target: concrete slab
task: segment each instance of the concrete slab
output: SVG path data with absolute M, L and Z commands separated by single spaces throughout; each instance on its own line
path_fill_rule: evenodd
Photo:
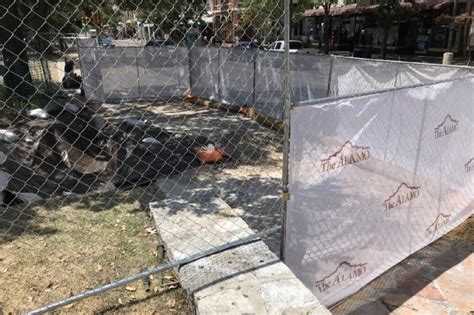
M 195 174 L 185 173 L 178 181 L 191 192 L 202 191 L 213 191 L 233 209 L 239 209 L 244 220 L 253 231 L 258 232 L 280 224 L 281 201 L 282 147 L 282 136 L 277 131 L 263 127 L 251 119 L 240 114 L 233 114 L 227 111 L 183 103 L 153 104 L 147 103 L 139 104 L 131 102 L 119 105 L 103 104 L 98 111 L 106 120 L 113 120 L 127 115 L 131 117 L 139 117 L 152 123 L 154 127 L 158 127 L 173 133 L 183 133 L 195 138 L 203 136 L 230 155 L 230 159 L 223 163 L 212 165 L 203 165 L 197 169 Z M 266 236 L 264 241 L 274 253 L 279 253 L 279 232 Z M 163 187 L 169 187 L 169 185 L 159 185 Z
M 181 267 L 178 271 L 178 276 L 183 286 L 193 297 L 197 314 L 331 314 L 315 297 L 261 240 L 252 243 L 222 252 Z M 158 183 L 169 199 L 149 204 L 157 229 L 166 247 L 170 260 L 177 260 L 252 234 L 254 233 L 240 216 L 240 212 L 230 207 L 211 190 L 187 189 L 176 181 L 168 178 L 166 182 Z

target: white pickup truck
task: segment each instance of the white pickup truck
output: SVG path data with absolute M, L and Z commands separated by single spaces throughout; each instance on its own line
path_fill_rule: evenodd
M 313 48 L 304 48 L 302 42 L 297 40 L 290 40 L 289 43 L 289 53 L 317 54 L 317 50 Z M 284 52 L 284 46 L 285 44 L 283 40 L 273 42 L 268 50 L 268 51 L 277 52 Z

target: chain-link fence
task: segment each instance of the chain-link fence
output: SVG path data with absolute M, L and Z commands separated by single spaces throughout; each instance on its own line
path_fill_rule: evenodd
M 0 107 L 0 310 L 18 312 L 38 309 L 42 312 L 64 306 L 78 312 L 128 311 L 141 313 L 159 309 L 168 314 L 192 311 L 186 296 L 169 270 L 202 258 L 261 238 L 276 255 L 280 254 L 282 221 L 286 218 L 286 201 L 288 194 L 290 103 L 313 106 L 315 100 L 331 97 L 345 97 L 472 77 L 471 69 L 304 54 L 268 50 L 274 40 L 288 41 L 289 9 L 284 10 L 284 1 L 147 1 L 104 1 L 97 3 L 85 1 L 25 2 L 0 5 L 0 36 L 3 58 L 3 86 Z M 320 137 L 331 136 L 332 111 L 322 110 L 323 114 L 310 121 L 292 121 L 296 131 L 311 129 Z M 315 234 L 329 252 L 358 245 L 359 236 L 348 239 L 340 230 L 338 235 Z M 320 246 L 304 238 L 294 242 L 305 229 L 288 236 L 290 246 L 317 246 L 310 258 L 304 257 L 292 266 L 304 281 L 308 271 L 300 272 L 301 260 L 325 259 Z M 321 226 L 324 221 L 292 211 L 289 230 L 300 225 L 301 220 Z M 293 162 L 320 148 L 303 149 L 296 146 L 303 138 L 292 140 Z M 336 188 L 325 181 L 314 197 Z M 317 209 L 323 217 L 332 205 L 328 202 Z M 286 250 L 290 266 L 299 255 Z M 292 204 L 302 201 L 290 191 Z M 312 128 L 323 120 L 325 128 Z M 314 268 L 313 264 L 304 264 L 304 268 Z
M 375 278 L 416 251 L 437 239 L 472 215 L 473 179 L 469 169 L 474 151 L 470 139 L 474 134 L 472 123 L 474 118 L 472 105 L 474 81 L 473 76 L 420 87 L 396 89 L 376 94 L 322 101 L 295 108 L 292 112 L 292 123 L 290 167 L 290 193 L 287 230 L 286 262 L 305 284 L 327 305 L 332 305 L 356 291 Z M 305 127 L 312 121 L 312 128 Z
M 64 306 L 75 312 L 103 312 L 117 310 L 145 313 L 151 310 L 166 313 L 190 312 L 192 307 L 169 269 L 263 237 L 278 255 L 280 216 L 281 152 L 282 136 L 279 124 L 263 126 L 249 117 L 248 109 L 240 106 L 254 103 L 256 86 L 272 95 L 271 79 L 266 78 L 256 83 L 254 58 L 259 48 L 283 37 L 283 3 L 279 1 L 223 3 L 219 5 L 205 1 L 177 1 L 147 1 L 56 2 L 23 1 L 0 5 L 0 37 L 3 59 L 0 129 L 0 283 L 0 310 L 7 312 L 29 311 L 60 301 L 37 311 L 42 312 Z M 168 246 L 173 243 L 185 248 L 180 256 L 170 252 L 165 257 L 162 244 Z M 281 71 L 283 58 L 279 58 L 276 71 Z M 204 100 L 219 100 L 223 104 L 218 105 Z M 222 82 L 217 88 L 213 79 Z M 241 48 L 232 48 L 238 41 Z
M 182 47 L 172 49 L 168 48 L 144 47 L 112 48 L 106 51 L 100 48 L 83 46 L 79 48 L 82 72 L 88 74 L 84 81 L 86 96 L 96 101 L 119 101 L 123 99 L 163 99 L 180 97 L 189 88 L 201 98 L 223 103 L 232 107 L 249 106 L 270 117 L 282 119 L 284 110 L 283 101 L 284 58 L 282 53 L 260 50 L 247 50 L 238 48 L 194 47 L 190 49 Z M 289 59 L 290 75 L 290 96 L 293 103 L 309 101 L 334 96 L 349 96 L 364 93 L 371 93 L 388 89 L 427 84 L 452 79 L 467 77 L 472 74 L 472 69 L 464 67 L 451 67 L 411 63 L 379 61 L 370 61 L 344 57 L 302 54 L 292 54 Z M 105 77 L 115 76 L 117 72 L 127 76 L 126 84 L 115 82 L 106 83 L 101 80 Z

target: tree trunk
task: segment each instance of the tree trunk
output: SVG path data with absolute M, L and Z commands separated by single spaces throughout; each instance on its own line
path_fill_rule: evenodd
M 19 16 L 23 17 L 23 19 L 31 29 L 38 32 L 33 32 L 33 37 L 30 43 L 30 47 L 33 46 L 33 49 L 37 52 L 41 54 L 50 52 L 52 48 L 49 39 L 44 37 L 45 35 L 40 33 L 47 33 L 49 29 L 49 25 L 47 22 L 48 15 L 52 12 L 48 12 L 48 6 L 46 6 L 44 1 L 24 1 L 20 3 L 18 9 Z M 60 32 L 55 30 L 55 34 Z
M 0 24 L 0 43 L 3 43 L 3 47 L 2 51 L 6 72 L 4 76 L 4 84 L 7 90 L 7 94 L 20 96 L 26 98 L 30 97 L 34 92 L 30 71 L 28 64 L 27 54 L 26 50 L 27 46 L 23 39 L 23 31 L 21 27 L 19 27 L 21 18 L 18 13 L 17 1 L 14 1 L 7 10 L 4 6 L 0 6 L 0 16 L 2 16 Z
M 325 54 L 329 54 L 329 43 L 330 31 L 329 14 L 325 14 L 324 19 L 323 42 L 324 40 L 324 52 Z
M 381 59 L 386 59 L 386 54 L 387 46 L 388 36 L 390 28 L 391 27 L 384 27 L 383 30 L 383 34 L 381 46 Z

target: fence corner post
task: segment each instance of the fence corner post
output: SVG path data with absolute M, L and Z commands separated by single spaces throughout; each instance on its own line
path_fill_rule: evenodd
M 330 56 L 329 70 L 327 86 L 327 97 L 329 97 L 331 92 L 331 86 L 332 76 L 334 60 L 335 57 L 334 56 Z
M 253 78 L 252 97 L 252 107 L 255 107 L 256 95 L 256 88 L 257 70 L 257 60 L 259 52 L 258 49 L 253 55 Z
M 283 153 L 282 187 L 282 202 L 281 219 L 282 224 L 281 229 L 280 252 L 280 258 L 284 263 L 285 259 L 286 239 L 287 210 L 288 198 L 286 198 L 289 194 L 288 182 L 289 168 L 289 147 L 291 103 L 290 94 L 290 83 L 289 52 L 290 24 L 290 0 L 284 0 L 284 75 L 284 107 L 283 120 L 284 130 Z
M 139 71 L 139 64 L 138 59 L 139 61 L 138 54 L 139 56 L 138 47 L 135 47 L 135 61 L 137 74 L 137 78 L 138 92 L 139 99 L 142 99 L 141 87 Z M 142 50 L 143 52 L 143 49 Z

